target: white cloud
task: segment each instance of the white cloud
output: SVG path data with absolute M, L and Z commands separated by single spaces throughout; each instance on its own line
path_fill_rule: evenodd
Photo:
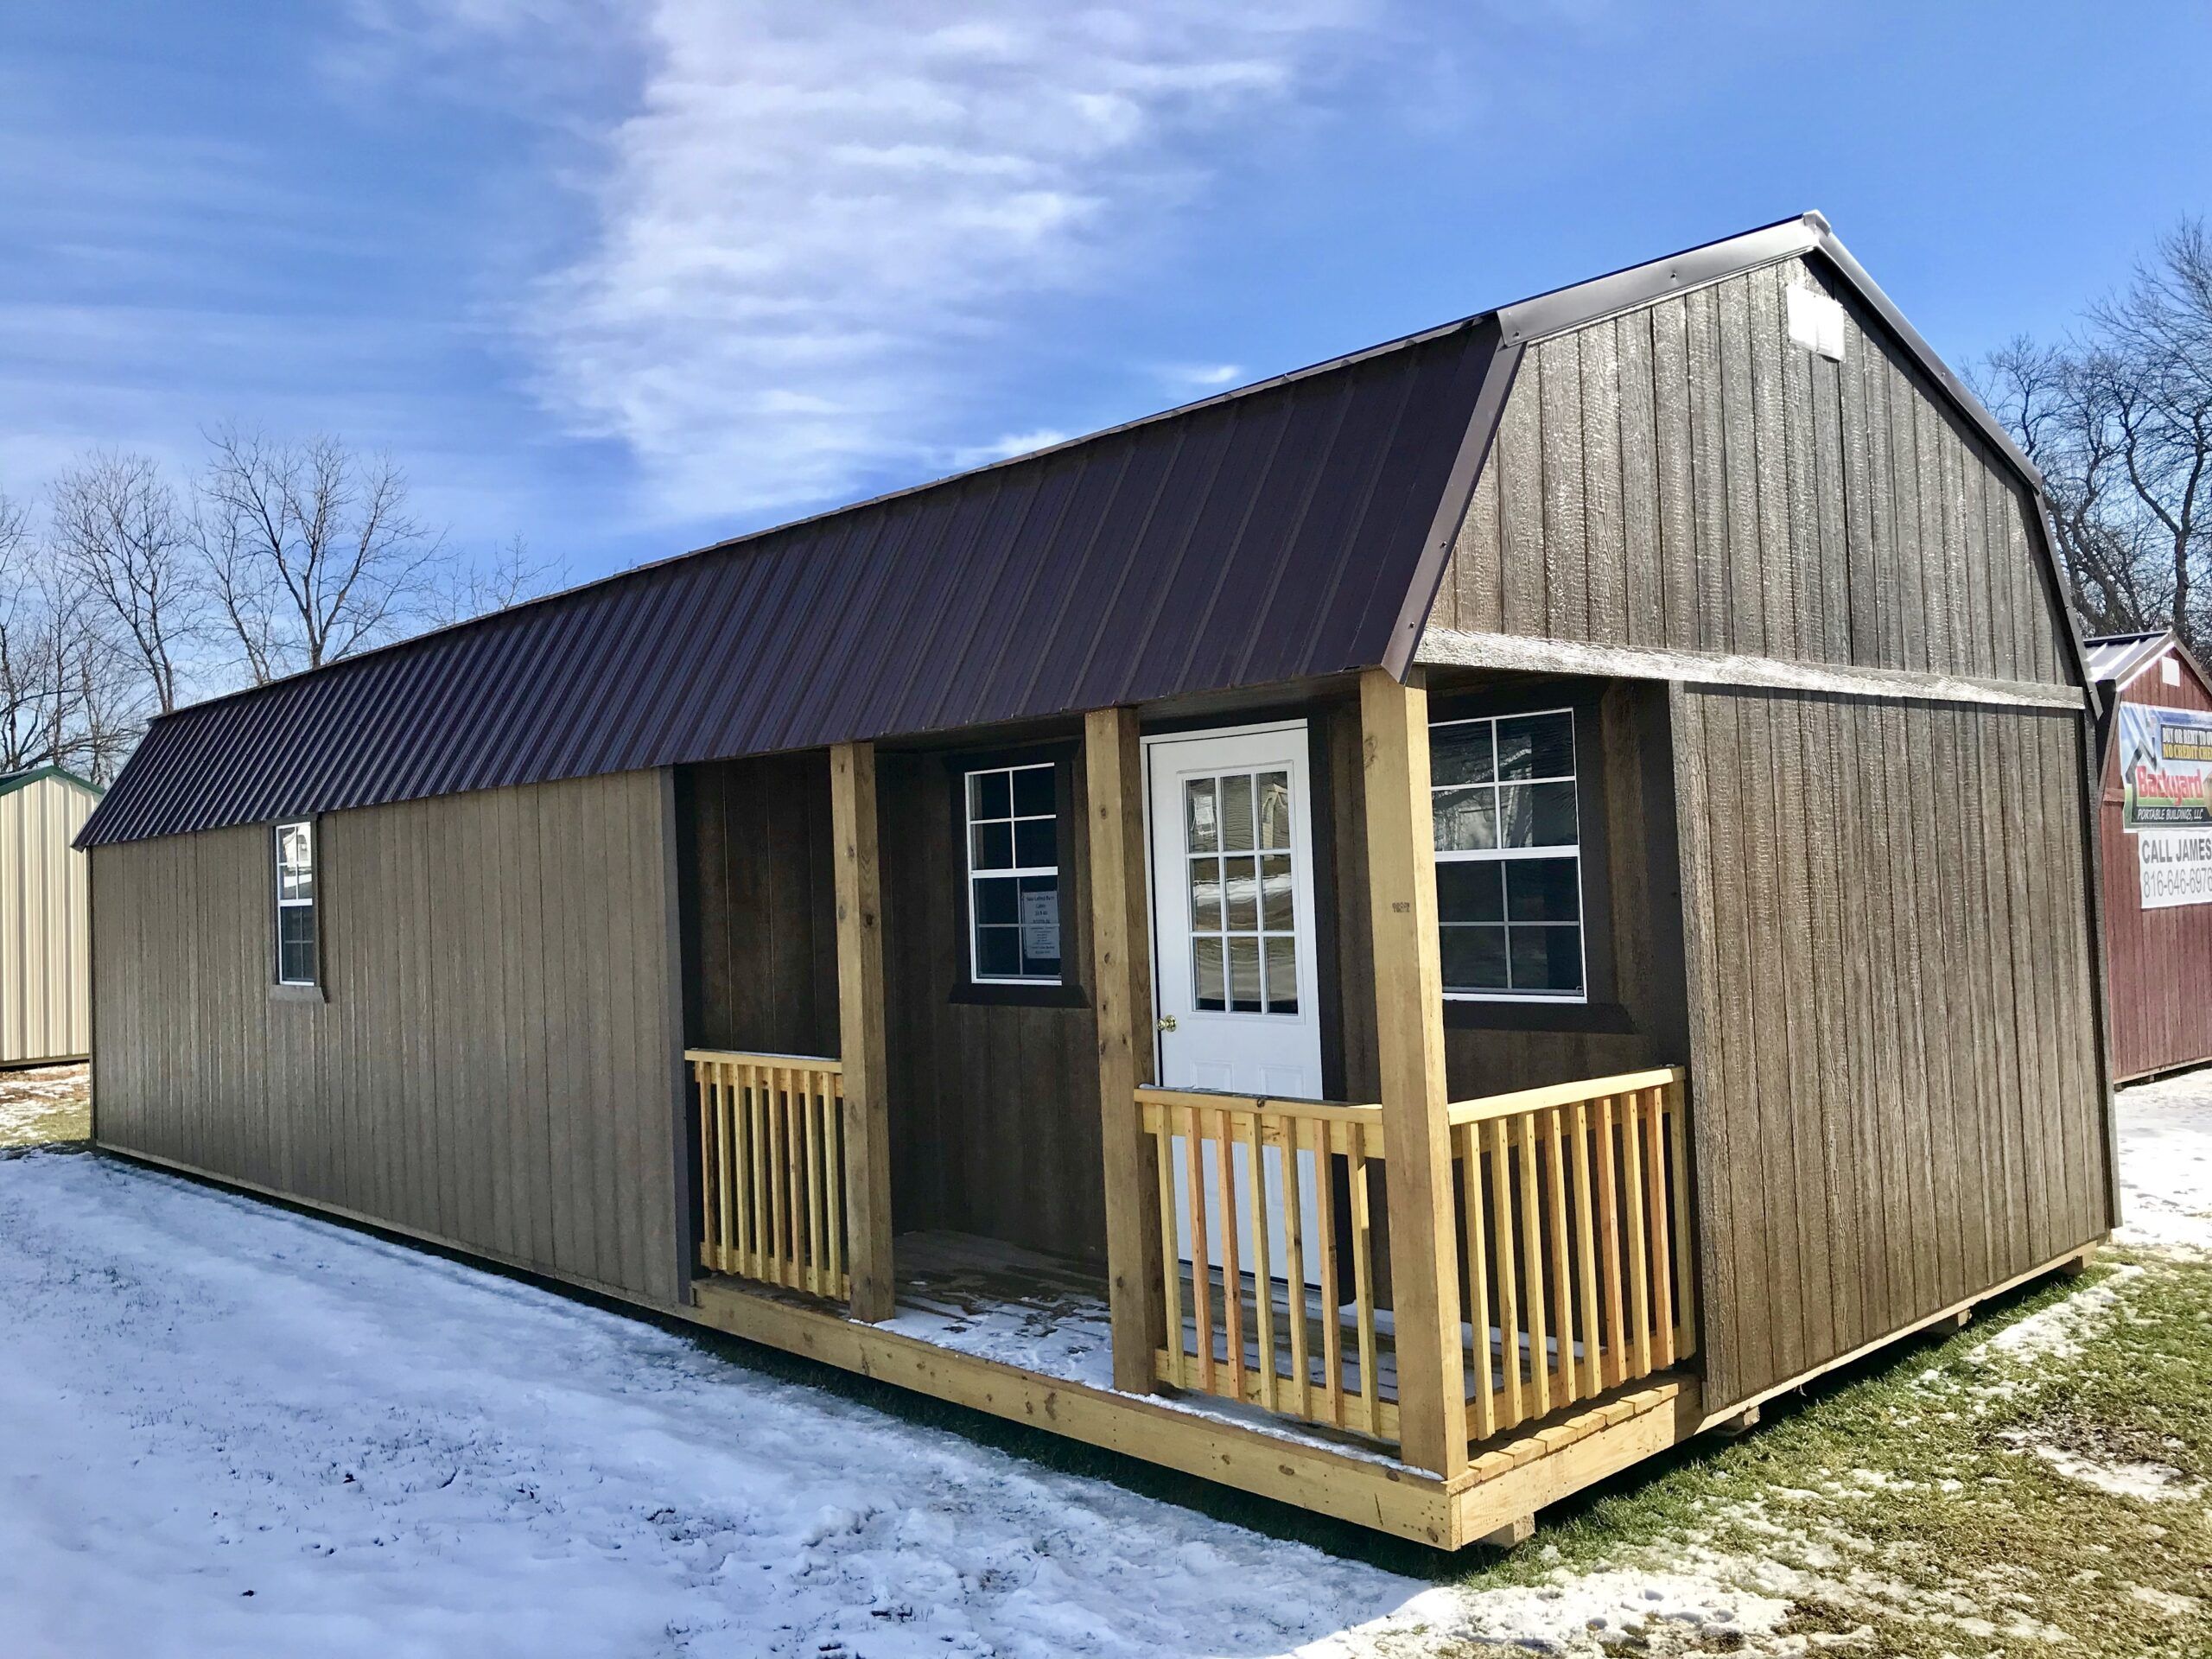
M 1243 366 L 1231 363 L 1217 364 L 1182 364 L 1165 365 L 1160 371 L 1161 379 L 1171 385 L 1208 390 L 1226 387 L 1236 384 L 1243 373 Z
M 1033 0 L 879 0 L 804 7 L 767 0 L 658 0 L 647 9 L 564 5 L 555 0 L 465 0 L 424 28 L 446 49 L 454 29 L 543 52 L 549 31 L 643 63 L 632 109 L 601 135 L 585 178 L 596 228 L 582 254 L 543 279 L 520 317 L 541 397 L 573 434 L 620 441 L 640 461 L 658 509 L 671 518 L 763 511 L 828 501 L 886 474 L 918 477 L 962 461 L 961 429 L 980 418 L 970 400 L 1009 350 L 1005 321 L 1023 302 L 1124 275 L 1152 226 L 1205 189 L 1208 151 L 1285 112 L 1345 54 L 1351 30 L 1376 0 L 1126 0 L 1117 7 L 1036 5 Z M 1224 385 L 1237 371 L 1199 365 L 1185 385 Z M 386 39 L 412 15 L 376 0 Z
M 1033 452 L 1066 442 L 1072 435 L 1056 429 L 1045 428 L 1027 432 L 1007 434 L 991 442 L 957 448 L 952 452 L 951 461 L 956 469 L 965 470 Z

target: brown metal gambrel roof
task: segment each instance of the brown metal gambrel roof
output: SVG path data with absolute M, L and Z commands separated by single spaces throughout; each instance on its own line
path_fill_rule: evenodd
M 1426 543 L 1451 537 L 1474 477 L 1466 448 L 1480 394 L 1497 358 L 1495 320 L 1473 319 L 1034 455 L 730 542 L 158 719 L 80 838 L 88 846 L 499 786 L 934 731 L 1300 678 L 1408 658 L 1421 617 L 1406 625 L 1407 595 Z
M 1818 213 L 1810 213 L 991 467 L 732 540 L 160 718 L 79 837 L 87 847 L 444 794 L 868 739 L 891 739 L 1125 703 L 1274 684 L 1376 666 L 1406 672 L 1526 341 L 1796 253 L 1820 251 L 2042 495 L 2037 473 L 1842 249 Z

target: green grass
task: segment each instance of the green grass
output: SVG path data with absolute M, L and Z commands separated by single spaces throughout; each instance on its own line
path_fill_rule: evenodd
M 0 1149 L 88 1140 L 91 1133 L 89 1101 L 83 1081 L 85 1067 L 79 1065 L 0 1072 Z
M 1839 1652 L 1910 1656 L 2058 1653 L 2103 1656 L 2212 1656 L 2212 1488 L 2191 1499 L 2153 1502 L 2112 1494 L 2061 1473 L 2027 1444 L 2037 1442 L 2101 1464 L 2154 1463 L 2212 1483 L 2212 1265 L 2113 1256 L 2082 1279 L 2047 1281 L 1990 1304 L 1963 1333 L 1910 1340 L 1767 1406 L 1760 1428 L 1738 1440 L 1704 1437 L 1544 1512 L 1535 1540 L 1510 1556 L 1478 1548 L 1450 1557 L 735 1341 L 702 1340 L 749 1368 L 804 1382 L 1071 1472 L 1100 1478 L 1273 1535 L 1470 1592 L 1607 1568 L 1682 1569 L 1788 1600 L 1791 1611 L 1775 1637 L 1669 1626 L 1629 1636 L 1617 1652 L 1791 1652 L 1835 1644 Z M 1973 1356 L 2001 1329 L 2102 1284 L 2113 1299 L 2104 1315 L 2083 1320 L 2070 1354 L 2024 1363 Z M 1447 1642 L 1425 1649 L 1455 1659 L 1523 1649 Z
M 2045 1284 L 2013 1297 L 1949 1340 L 1912 1342 L 1817 1386 L 1739 1441 L 1698 1441 L 1552 1512 L 1524 1553 L 1473 1560 L 1451 1575 L 1470 1586 L 1535 1581 L 1556 1572 L 1668 1562 L 1692 1544 L 1709 1573 L 1790 1600 L 1784 1635 L 1858 1634 L 1857 1649 L 1908 1656 L 2050 1650 L 2118 1656 L 2212 1654 L 2212 1512 L 2205 1495 L 2160 1502 L 2114 1495 L 2059 1471 L 2031 1448 L 2037 1443 L 2103 1465 L 2138 1463 L 2167 1465 L 2189 1482 L 2212 1481 L 2212 1267 L 2147 1257 L 2115 1278 L 2116 1262 L 2081 1280 Z M 2083 1323 L 2070 1354 L 2022 1362 L 1974 1356 L 1995 1332 L 2102 1283 L 2109 1286 L 2110 1310 Z M 1716 1650 L 1760 1649 L 1732 1631 L 1708 1638 Z

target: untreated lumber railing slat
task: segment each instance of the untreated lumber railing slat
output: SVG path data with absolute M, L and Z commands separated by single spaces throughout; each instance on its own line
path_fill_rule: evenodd
M 851 1299 L 844 1193 L 843 1078 L 838 1060 L 812 1057 L 760 1055 L 709 1050 L 688 1050 L 700 1113 L 702 1239 L 698 1248 L 702 1268 L 843 1302 Z
M 1680 1363 L 1697 1349 L 1689 1195 L 1687 1074 L 1680 1068 L 1666 1068 L 1455 1103 L 1451 1109 L 1467 1282 L 1463 1305 L 1470 1310 L 1470 1436 L 1478 1441 L 1581 1400 Z

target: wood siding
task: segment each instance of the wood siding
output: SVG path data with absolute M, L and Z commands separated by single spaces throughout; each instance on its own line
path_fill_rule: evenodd
M 680 1035 L 674 1007 L 672 863 L 664 774 L 633 772 L 333 814 L 319 820 L 318 874 L 326 997 L 273 991 L 270 830 L 258 825 L 99 848 L 94 855 L 96 994 L 95 1133 L 102 1146 L 168 1161 L 588 1286 L 667 1306 L 681 1291 L 677 1122 Z
M 1675 698 L 1708 1410 L 1720 1410 L 2049 1261 L 2109 1230 L 2107 1142 L 2091 931 L 2082 718 L 2067 714 L 1689 687 Z
M 1430 629 L 2050 684 L 2078 683 L 2070 628 L 2039 545 L 2041 531 L 2025 486 L 1818 260 L 1791 259 L 1529 346 L 1433 606 Z M 1843 303 L 1849 321 L 1840 363 L 1790 342 L 1786 289 L 1813 287 Z
M 687 1041 L 695 1047 L 837 1057 L 840 1041 L 829 760 L 826 750 L 679 768 L 677 787 L 687 972 Z
M 1040 994 L 966 989 L 963 888 L 967 876 L 957 816 L 957 756 L 878 752 L 878 786 L 881 820 L 894 1230 L 941 1230 L 970 1233 L 1096 1263 L 1104 1261 L 1105 1228 L 1096 1020 L 1084 985 L 1090 959 L 1088 814 L 1078 747 L 1067 742 L 1034 754 L 1059 763 L 1063 990 Z
M 70 846 L 99 798 L 88 788 L 50 775 L 0 791 L 0 1067 L 83 1056 L 91 1047 L 87 856 Z
M 2117 746 L 2108 744 L 2102 765 L 2101 855 L 2104 887 L 2114 1076 L 2124 1079 L 2212 1059 L 2212 905 L 2184 905 L 2146 910 L 2141 906 L 2138 840 L 2122 828 L 2121 781 Z M 2212 696 L 2183 662 L 2178 685 L 2164 684 L 2155 660 L 2124 690 L 2120 701 L 2150 706 L 2212 712 Z

